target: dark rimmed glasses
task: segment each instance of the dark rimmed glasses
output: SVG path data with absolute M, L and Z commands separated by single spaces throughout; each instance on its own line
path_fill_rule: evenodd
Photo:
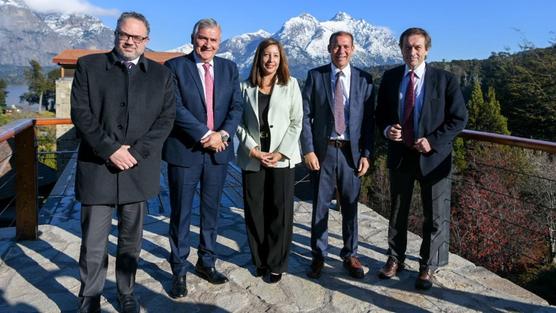
M 148 39 L 148 36 L 144 37 L 139 35 L 132 35 L 127 33 L 120 30 L 116 30 L 118 31 L 115 31 L 115 34 L 119 40 L 124 42 L 131 38 L 134 43 L 139 44 L 143 42 L 147 39 Z

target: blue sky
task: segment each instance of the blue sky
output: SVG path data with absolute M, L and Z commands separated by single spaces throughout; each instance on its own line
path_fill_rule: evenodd
M 527 1 L 507 0 L 428 1 L 318 0 L 283 0 L 279 1 L 227 0 L 198 1 L 182 0 L 157 1 L 149 0 L 24 0 L 29 3 L 44 10 L 54 7 L 58 11 L 80 11 L 99 16 L 107 26 L 114 28 L 118 14 L 123 11 L 134 10 L 145 14 L 151 24 L 151 39 L 149 47 L 154 50 L 168 50 L 188 42 L 192 26 L 199 19 L 205 17 L 213 17 L 221 23 L 223 30 L 223 39 L 244 33 L 263 29 L 272 33 L 276 32 L 287 19 L 305 13 L 309 13 L 321 21 L 330 19 L 339 11 L 343 11 L 357 19 L 364 19 L 374 25 L 389 27 L 396 37 L 407 27 L 416 26 L 423 27 L 429 31 L 433 40 L 433 46 L 429 54 L 429 60 L 486 58 L 493 52 L 506 51 L 515 52 L 520 50 L 519 45 L 527 41 L 538 47 L 545 47 L 556 41 L 556 0 L 531 0 Z M 206 5 L 206 8 L 192 6 L 200 4 Z

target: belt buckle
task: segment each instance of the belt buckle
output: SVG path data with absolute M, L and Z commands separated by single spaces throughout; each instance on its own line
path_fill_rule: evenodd
M 330 141 L 334 142 L 333 143 L 333 146 L 337 148 L 342 148 L 343 144 L 343 141 L 338 139 L 334 139 Z

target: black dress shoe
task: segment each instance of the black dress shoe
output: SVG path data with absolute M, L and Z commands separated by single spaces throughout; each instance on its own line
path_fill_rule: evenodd
M 280 273 L 278 274 L 274 273 L 270 273 L 269 276 L 269 280 L 268 278 L 269 283 L 274 284 L 274 283 L 278 283 L 281 279 L 282 278 L 282 274 Z
M 419 274 L 416 280 L 415 287 L 416 289 L 423 290 L 427 290 L 431 289 L 433 285 L 432 281 L 433 277 L 433 271 L 430 267 L 426 266 L 421 266 L 419 272 Z
M 311 278 L 317 279 L 320 278 L 322 270 L 324 266 L 324 260 L 319 258 L 314 258 L 311 265 L 310 269 L 307 273 L 307 276 Z
M 169 293 L 170 297 L 175 298 L 181 298 L 186 296 L 188 292 L 186 282 L 186 277 L 184 274 L 183 276 L 173 275 L 172 280 L 172 287 Z
M 214 268 L 216 267 L 208 267 L 202 266 L 198 261 L 195 267 L 196 273 L 201 277 L 213 284 L 222 284 L 228 282 L 228 281 L 227 277 L 220 273 Z
M 80 302 L 79 312 L 82 313 L 99 313 L 100 311 L 100 296 L 89 297 L 85 296 L 87 297 L 81 297 Z
M 140 311 L 140 306 L 137 299 L 134 295 L 133 292 L 132 294 L 123 295 L 123 294 L 119 295 L 120 312 L 127 313 L 139 313 Z

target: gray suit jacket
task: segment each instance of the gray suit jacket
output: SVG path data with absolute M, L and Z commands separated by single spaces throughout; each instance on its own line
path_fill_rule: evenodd
M 304 110 L 303 127 L 301 137 L 301 147 L 304 155 L 310 152 L 314 152 L 322 164 L 328 146 L 327 142 L 334 126 L 333 105 L 331 82 L 331 63 L 309 71 L 303 92 L 303 106 Z M 357 167 L 362 156 L 367 157 L 371 156 L 374 134 L 374 102 L 372 78 L 368 73 L 352 66 L 351 75 L 349 123 L 351 152 L 353 164 Z
M 303 112 L 302 105 L 302 98 L 298 83 L 295 78 L 291 77 L 287 85 L 275 85 L 270 99 L 268 116 L 268 120 L 271 136 L 270 149 L 271 153 L 276 151 L 282 153 L 287 159 L 282 160 L 277 163 L 276 167 L 288 167 L 293 168 L 296 164 L 301 162 L 301 157 L 299 147 L 299 137 L 301 132 Z M 237 133 L 239 141 L 239 147 L 237 153 L 237 162 L 240 167 L 245 170 L 256 171 L 260 170 L 260 161 L 249 157 L 249 153 L 252 148 L 261 145 L 260 140 L 260 120 L 258 108 L 258 86 L 252 86 L 247 80 L 241 83 L 242 95 L 245 103 L 243 117 L 238 128 Z

